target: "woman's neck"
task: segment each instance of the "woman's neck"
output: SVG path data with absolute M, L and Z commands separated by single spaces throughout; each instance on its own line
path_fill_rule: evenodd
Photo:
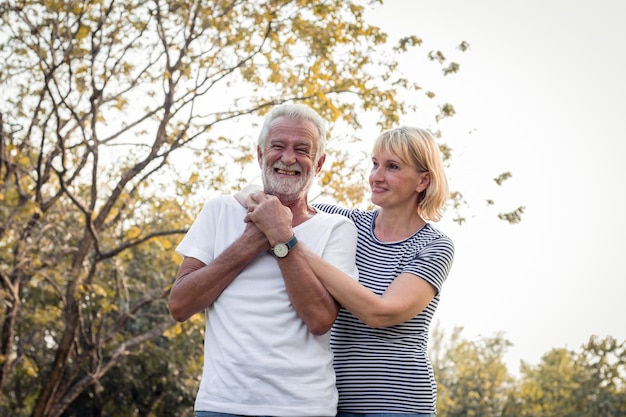
M 426 223 L 414 209 L 410 213 L 404 212 L 395 212 L 392 210 L 379 209 L 375 222 L 374 229 L 374 234 L 380 241 L 387 242 L 400 241 L 408 238 L 424 227 Z

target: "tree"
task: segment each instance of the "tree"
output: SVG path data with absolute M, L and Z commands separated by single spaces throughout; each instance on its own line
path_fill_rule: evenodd
M 503 356 L 511 343 L 500 335 L 492 337 L 485 337 L 472 341 L 462 338 L 462 328 L 455 328 L 448 341 L 444 344 L 444 334 L 438 327 L 433 330 L 433 343 L 431 351 L 434 373 L 436 377 L 438 392 L 437 406 L 439 415 L 447 417 L 460 417 L 499 416 L 506 398 L 512 386 L 513 380 L 504 363 Z
M 580 380 L 580 389 L 573 397 L 577 400 L 579 415 L 601 415 L 609 417 L 626 416 L 626 341 L 619 342 L 614 338 L 609 336 L 602 339 L 597 336 L 592 336 L 586 344 L 582 346 L 582 350 L 576 360 L 585 371 Z
M 579 352 L 558 348 L 553 349 L 545 354 L 537 366 L 523 364 L 521 380 L 507 402 L 503 417 L 512 416 L 518 417 L 542 415 L 542 416 L 581 417 L 592 415 L 600 415 L 610 417 L 622 416 L 626 411 L 626 354 L 625 343 L 619 343 L 612 337 L 601 339 L 593 335 Z
M 421 90 L 397 71 L 397 58 L 380 53 L 381 49 L 403 54 L 422 42 L 416 37 L 405 38 L 393 49 L 388 49 L 386 34 L 364 22 L 364 9 L 374 3 L 364 0 L 312 2 L 301 0 L 260 1 L 222 0 L 207 1 L 121 0 L 90 1 L 8 0 L 0 4 L 0 84 L 4 102 L 0 106 L 0 275 L 2 300 L 0 350 L 0 412 L 4 415 L 59 416 L 89 409 L 92 415 L 112 414 L 116 406 L 101 396 L 102 388 L 120 386 L 106 377 L 132 369 L 133 375 L 124 385 L 133 385 L 132 378 L 143 378 L 141 387 L 155 387 L 146 404 L 135 403 L 139 414 L 159 409 L 157 379 L 168 372 L 167 363 L 154 361 L 153 355 L 173 348 L 190 349 L 180 338 L 198 328 L 198 323 L 175 325 L 168 315 L 165 299 L 176 268 L 171 252 L 209 190 L 226 192 L 241 186 L 252 158 L 249 135 L 241 132 L 238 123 L 252 123 L 270 107 L 289 100 L 310 103 L 330 122 L 354 129 L 360 125 L 359 113 L 376 114 L 381 128 L 393 124 L 407 107 L 397 96 L 399 90 Z M 348 162 L 338 162 L 321 178 L 324 186 L 350 190 L 350 198 L 359 199 L 359 182 L 336 177 L 351 170 Z M 435 52 L 430 59 L 447 73 L 458 71 L 458 66 Z M 197 362 L 174 355 L 178 369 L 193 369 Z M 441 102 L 438 120 L 454 114 L 453 106 Z
M 547 353 L 541 358 L 541 364 L 535 368 L 523 362 L 521 370 L 523 376 L 520 386 L 514 396 L 510 398 L 505 410 L 504 416 L 531 416 L 540 415 L 548 417 L 555 416 L 572 416 L 576 409 L 576 405 L 572 398 L 572 393 L 579 389 L 581 369 L 574 359 L 574 352 L 559 347 Z

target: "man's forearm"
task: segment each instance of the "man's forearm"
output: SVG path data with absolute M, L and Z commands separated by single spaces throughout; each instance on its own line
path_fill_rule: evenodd
M 172 317 L 178 321 L 185 321 L 193 315 L 205 309 L 214 303 L 223 291 L 252 260 L 264 249 L 251 244 L 244 239 L 240 238 L 231 245 L 208 265 L 194 258 L 186 257 L 183 261 L 169 295 L 168 303 Z

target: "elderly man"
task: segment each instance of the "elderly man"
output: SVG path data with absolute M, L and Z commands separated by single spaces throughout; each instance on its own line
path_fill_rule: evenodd
M 249 212 L 232 196 L 221 196 L 208 201 L 176 250 L 184 257 L 169 297 L 171 315 L 178 321 L 185 321 L 194 314 L 204 310 L 206 314 L 203 374 L 195 405 L 196 417 L 239 415 L 257 416 L 335 416 L 338 403 L 329 341 L 330 329 L 340 308 L 312 271 L 298 242 L 302 242 L 311 250 L 355 279 L 358 275 L 355 264 L 356 230 L 352 222 L 341 216 L 317 212 L 308 202 L 308 193 L 315 177 L 324 164 L 326 130 L 323 121 L 316 112 L 304 105 L 289 104 L 274 108 L 267 116 L 259 137 L 257 152 L 262 172 L 264 195 Z

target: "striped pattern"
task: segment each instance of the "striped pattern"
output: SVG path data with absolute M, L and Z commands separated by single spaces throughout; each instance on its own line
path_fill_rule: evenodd
M 409 413 L 436 413 L 436 385 L 431 365 L 427 353 L 429 327 L 439 301 L 441 287 L 447 276 L 453 262 L 454 248 L 452 241 L 445 235 L 428 224 L 413 236 L 401 242 L 378 242 L 373 233 L 373 226 L 377 211 L 350 210 L 324 204 L 315 204 L 316 208 L 322 211 L 342 214 L 353 220 L 358 230 L 357 264 L 359 271 L 359 281 L 378 295 L 382 294 L 396 276 L 403 272 L 409 272 L 426 280 L 438 289 L 437 294 L 425 310 L 411 320 L 391 327 L 376 329 L 370 328 L 344 309 L 341 310 L 332 331 L 331 344 L 335 356 L 334 363 L 339 394 L 339 410 L 362 413 L 386 412 Z

